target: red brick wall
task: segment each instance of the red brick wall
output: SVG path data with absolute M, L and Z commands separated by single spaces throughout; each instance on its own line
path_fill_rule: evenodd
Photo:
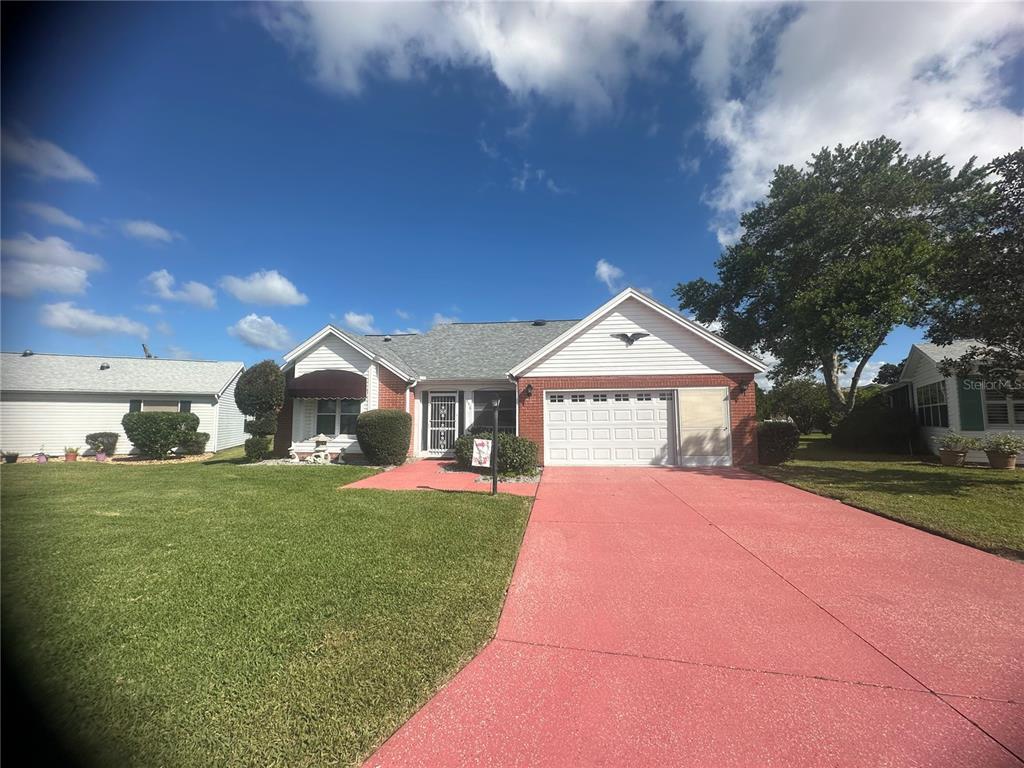
M 543 411 L 545 389 L 565 390 L 570 389 L 582 390 L 620 388 L 625 389 L 665 389 L 681 387 L 728 386 L 730 391 L 730 403 L 733 461 L 734 465 L 752 464 L 757 462 L 757 447 L 754 374 L 714 374 L 566 377 L 525 377 L 518 380 L 519 434 L 537 442 L 542 463 L 544 455 Z M 533 384 L 532 394 L 527 398 L 524 391 L 527 384 Z M 742 395 L 739 390 L 744 382 L 748 385 Z
M 406 403 L 407 382 L 382 365 L 378 365 L 379 378 L 378 397 L 378 407 L 384 409 L 395 409 L 409 412 L 413 417 L 413 427 L 411 431 L 409 453 L 412 454 L 415 438 L 415 414 L 414 401 L 411 394 L 408 409 Z

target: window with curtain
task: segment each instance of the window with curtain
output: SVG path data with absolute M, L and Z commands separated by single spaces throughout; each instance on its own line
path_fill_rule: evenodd
M 917 414 L 919 424 L 923 426 L 938 427 L 949 427 L 947 396 L 946 395 L 945 380 L 916 388 Z
M 317 401 L 316 426 L 316 433 L 330 436 L 347 435 L 355 435 L 356 427 L 356 420 L 361 410 L 362 401 L 349 399 L 322 399 Z
M 498 425 L 499 431 L 508 432 L 515 432 L 515 392 L 511 390 L 478 390 L 473 393 L 473 404 L 474 412 L 473 427 L 493 428 L 494 418 L 494 408 L 491 404 L 494 399 L 499 399 L 498 412 Z

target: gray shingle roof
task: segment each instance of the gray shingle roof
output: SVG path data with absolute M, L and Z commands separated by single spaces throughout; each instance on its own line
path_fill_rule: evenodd
M 513 366 L 525 359 L 576 324 L 578 320 L 558 320 L 535 326 L 532 321 L 480 323 L 456 323 L 440 325 L 423 334 L 392 335 L 390 341 L 384 341 L 384 336 L 363 336 L 351 338 L 415 376 L 430 379 L 502 379 Z
M 971 347 L 978 346 L 984 347 L 985 345 L 978 341 L 971 339 L 959 340 L 947 345 L 941 345 L 930 343 L 918 343 L 914 345 L 919 349 L 928 357 L 934 361 L 939 362 L 945 358 L 959 358 L 968 352 Z
M 0 389 L 7 391 L 134 393 L 209 395 L 219 394 L 244 365 L 240 362 L 197 361 L 115 357 L 62 355 L 40 353 L 25 357 L 20 353 L 1 353 L 0 358 Z M 101 371 L 100 364 L 108 364 L 109 368 Z

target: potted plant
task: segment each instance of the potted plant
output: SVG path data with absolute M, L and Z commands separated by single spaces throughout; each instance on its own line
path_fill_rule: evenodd
M 65 462 L 72 462 L 77 461 L 79 450 L 77 447 L 64 447 L 65 455 Z
M 114 454 L 116 450 L 116 446 L 119 438 L 119 434 L 115 432 L 99 432 L 87 434 L 85 438 L 87 444 L 94 452 L 95 461 L 100 462 L 107 461 L 108 457 Z
M 12 452 L 8 451 L 2 453 L 5 463 L 16 463 L 19 456 L 19 452 Z
M 34 456 L 37 463 L 47 463 L 48 457 L 45 451 L 45 447 L 41 446 L 39 451 Z
M 994 434 L 987 437 L 981 445 L 987 456 L 990 466 L 997 469 L 1014 469 L 1016 465 L 1016 456 L 1024 450 L 1024 436 L 1010 432 Z
M 939 448 L 940 463 L 945 466 L 963 466 L 968 450 L 975 450 L 979 447 L 979 443 L 976 439 L 959 434 L 950 430 L 946 434 L 934 439 Z

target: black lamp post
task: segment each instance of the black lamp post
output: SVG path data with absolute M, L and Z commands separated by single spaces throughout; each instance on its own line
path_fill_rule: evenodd
M 498 429 L 498 409 L 500 402 L 500 398 L 494 398 L 491 402 L 494 414 L 491 456 L 492 482 L 492 488 L 491 495 L 496 495 L 498 488 L 497 457 L 498 453 L 497 449 Z

